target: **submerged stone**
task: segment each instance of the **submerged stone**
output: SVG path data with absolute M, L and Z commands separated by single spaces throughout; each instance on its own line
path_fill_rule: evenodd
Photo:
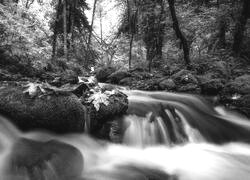
M 83 157 L 79 150 L 72 146 L 68 144 L 53 140 L 45 142 L 41 142 L 33 140 L 21 138 L 14 145 L 10 153 L 10 157 L 6 163 L 7 166 L 5 172 L 5 178 L 11 180 L 15 179 L 15 180 L 19 177 L 23 179 L 44 180 L 52 179 L 57 180 L 68 180 L 80 178 L 82 174 L 83 168 Z

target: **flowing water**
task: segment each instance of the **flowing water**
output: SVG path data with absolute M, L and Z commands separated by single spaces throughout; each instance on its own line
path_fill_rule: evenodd
M 122 133 L 122 144 L 117 144 L 95 139 L 85 134 L 75 134 L 59 136 L 44 132 L 40 132 L 22 133 L 11 124 L 4 117 L 0 117 L 0 180 L 178 180 L 236 180 L 234 179 L 246 180 L 250 179 L 250 122 L 249 120 L 234 113 L 229 112 L 220 107 L 214 107 L 202 98 L 190 95 L 161 92 L 125 91 L 129 99 L 129 107 L 126 115 L 116 120 L 120 122 Z

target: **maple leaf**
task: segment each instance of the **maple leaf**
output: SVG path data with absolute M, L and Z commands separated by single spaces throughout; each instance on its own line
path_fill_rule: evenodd
M 23 93 L 27 93 L 32 97 L 36 97 L 34 96 L 38 95 L 39 91 L 43 93 L 45 93 L 45 91 L 42 86 L 42 84 L 37 83 L 33 83 L 31 82 L 29 83 L 23 87 L 27 87 L 26 90 L 23 91 Z
M 108 102 L 109 96 L 109 95 L 105 93 L 99 92 L 98 92 L 94 94 L 88 98 L 88 101 L 93 103 L 94 106 L 97 111 L 99 111 L 100 107 L 100 104 L 109 105 L 109 100 Z

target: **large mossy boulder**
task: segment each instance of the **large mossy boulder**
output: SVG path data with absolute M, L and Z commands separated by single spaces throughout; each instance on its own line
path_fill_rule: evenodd
M 127 96 L 123 93 L 119 91 L 113 92 L 109 91 L 105 91 L 105 92 L 94 95 L 97 97 L 93 99 L 93 101 L 88 105 L 90 112 L 90 118 L 91 122 L 87 123 L 88 125 L 89 133 L 100 138 L 106 139 L 110 139 L 110 134 L 111 126 L 114 121 L 116 118 L 125 114 L 128 108 L 128 101 Z
M 27 93 L 24 93 L 23 85 L 19 83 L 7 83 L 5 84 L 1 83 L 0 88 L 1 88 L 0 95 L 0 113 L 5 115 L 9 117 L 12 122 L 19 128 L 23 130 L 31 130 L 38 129 L 51 131 L 57 133 L 80 132 L 84 132 L 84 126 L 86 114 L 86 110 L 79 99 L 74 95 L 70 93 L 54 93 L 42 94 L 39 96 L 31 96 Z

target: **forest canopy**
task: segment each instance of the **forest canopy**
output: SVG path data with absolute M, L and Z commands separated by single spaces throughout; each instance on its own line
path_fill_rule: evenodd
M 174 63 L 189 68 L 200 63 L 208 62 L 212 59 L 232 59 L 236 62 L 249 60 L 249 22 L 248 24 L 250 6 L 248 0 L 208 0 L 200 1 L 194 0 L 190 1 L 182 0 L 128 0 L 124 1 L 116 0 L 97 0 L 93 1 L 79 0 L 60 0 L 54 1 L 32 0 L 14 0 L 10 1 L 2 0 L 0 4 L 0 15 L 1 21 L 0 25 L 1 37 L 0 48 L 4 53 L 17 58 L 18 63 L 26 64 L 40 71 L 47 69 L 64 72 L 69 69 L 77 69 L 79 73 L 87 71 L 92 67 L 112 66 L 117 69 L 122 68 L 132 69 L 138 67 L 142 67 L 150 71 L 159 70 Z M 104 33 L 109 31 L 105 17 L 113 15 L 117 22 L 108 36 Z

